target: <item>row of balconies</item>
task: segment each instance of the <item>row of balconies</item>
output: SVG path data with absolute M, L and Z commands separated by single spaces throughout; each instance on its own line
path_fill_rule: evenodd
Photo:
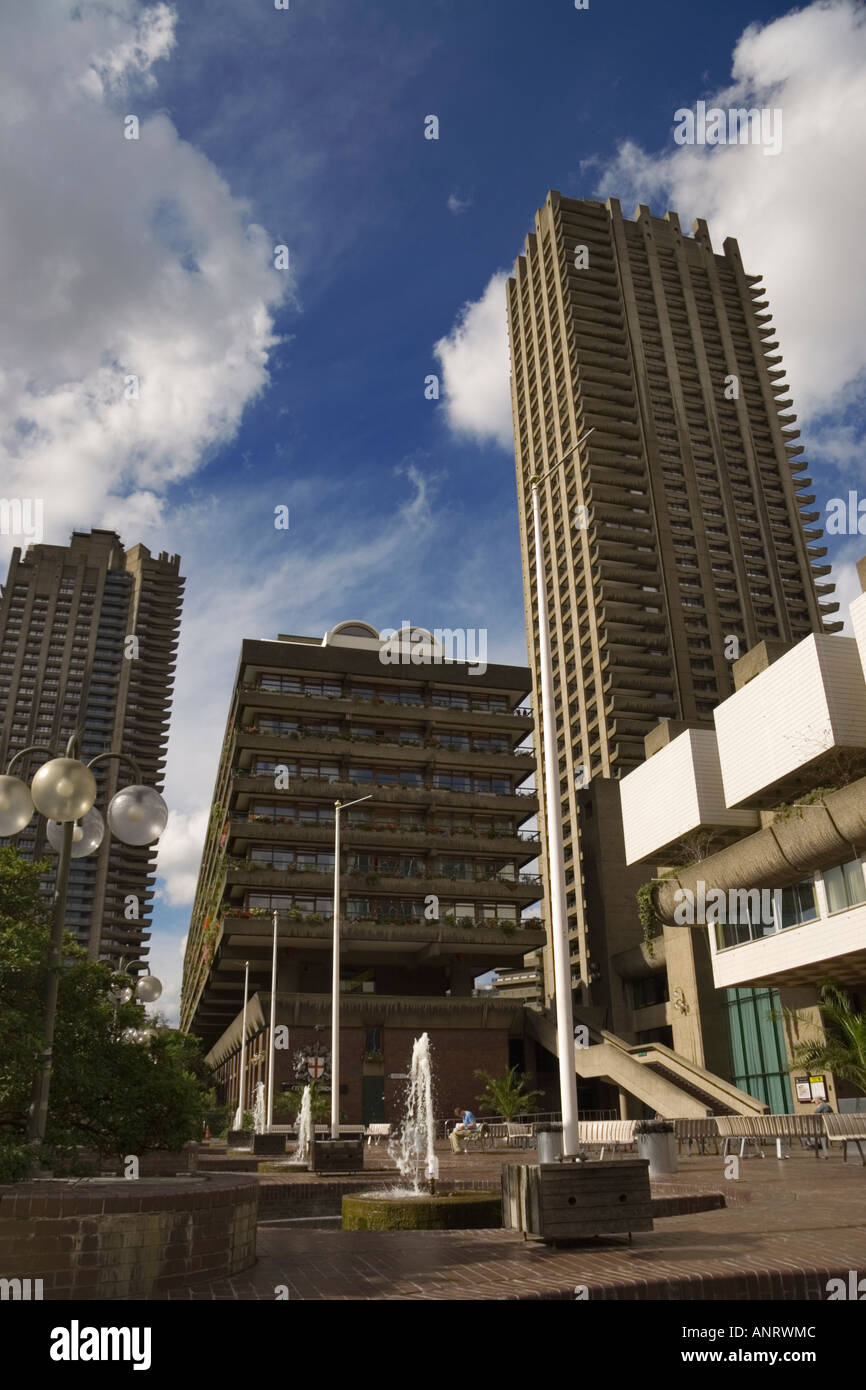
M 439 896 L 465 893 L 470 898 L 490 896 L 497 900 L 517 900 L 527 905 L 539 900 L 539 892 L 542 882 L 540 875 L 520 873 L 513 877 L 477 875 L 471 878 L 437 872 L 434 865 L 427 871 L 396 874 L 379 871 L 350 870 L 341 874 L 342 891 L 349 894 L 373 888 L 378 892 L 399 894 L 414 890 Z M 226 857 L 226 887 L 253 888 L 281 888 L 314 891 L 326 884 L 333 884 L 333 868 L 277 868 L 248 860 L 236 860 Z
M 491 711 L 426 703 L 402 705 L 377 698 L 371 700 L 346 694 L 331 696 L 307 696 L 298 692 L 286 693 L 260 689 L 257 684 L 245 682 L 240 686 L 238 703 L 242 708 L 256 707 L 300 714 L 324 713 L 333 718 L 337 712 L 356 710 L 363 712 L 364 717 L 400 721 L 417 720 L 422 711 L 426 719 L 435 725 L 469 724 L 470 728 L 489 727 L 491 731 L 506 731 L 514 737 L 516 729 L 528 732 L 533 728 L 532 708 L 527 702 L 513 710 Z
M 470 804 L 481 809 L 515 809 L 526 819 L 537 810 L 537 793 L 535 789 L 519 787 L 503 793 L 472 791 L 465 792 L 433 787 L 381 786 L 367 782 L 333 781 L 320 778 L 305 778 L 294 776 L 287 779 L 285 791 L 289 794 L 325 801 L 332 805 L 337 798 L 348 800 L 363 790 L 372 791 L 375 801 L 402 803 L 407 805 L 440 804 L 444 806 L 464 806 Z M 236 800 L 239 795 L 274 789 L 274 775 L 266 773 L 257 775 L 243 769 L 232 769 L 232 797 Z
M 423 738 L 417 743 L 379 737 L 374 738 L 348 735 L 337 737 L 303 733 L 279 733 L 252 727 L 239 727 L 236 732 L 236 749 L 270 752 L 272 746 L 288 751 L 295 749 L 302 752 L 339 756 L 364 757 L 367 749 L 393 750 L 397 761 L 422 764 L 431 767 L 440 764 L 452 767 L 465 762 L 478 763 L 486 768 L 513 771 L 517 765 L 525 777 L 535 766 L 534 751 L 530 749 L 513 749 L 509 752 L 483 750 L 475 748 L 453 749 L 443 745 L 434 738 Z
M 537 831 L 515 830 L 511 832 L 493 830 L 477 831 L 424 824 L 420 821 L 410 826 L 394 822 L 376 821 L 369 825 L 346 823 L 341 824 L 341 836 L 345 844 L 371 846 L 399 839 L 400 845 L 408 849 L 425 849 L 430 847 L 431 840 L 447 842 L 448 847 L 478 851 L 488 845 L 498 853 L 523 854 L 526 862 L 537 854 L 540 838 Z M 260 814 L 235 814 L 231 819 L 231 837 L 240 839 L 259 838 L 269 841 L 283 842 L 288 838 L 311 844 L 333 844 L 334 820 L 311 823 L 284 817 L 266 817 Z

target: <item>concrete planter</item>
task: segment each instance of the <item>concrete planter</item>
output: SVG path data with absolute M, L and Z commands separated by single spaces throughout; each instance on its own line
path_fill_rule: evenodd
M 342 1173 L 362 1171 L 364 1166 L 364 1144 L 363 1137 L 353 1138 L 329 1139 L 317 1138 L 313 1148 L 311 1169 L 318 1173 Z
M 649 1161 L 649 1177 L 677 1174 L 678 1170 L 677 1142 L 675 1133 L 656 1133 L 652 1134 L 637 1134 L 635 1138 L 639 1158 Z
M 544 1165 L 505 1164 L 502 1170 L 502 1204 L 503 1226 L 539 1236 L 547 1243 L 556 1245 L 603 1234 L 630 1233 L 653 1230 L 650 1184 L 647 1161 L 632 1159 Z

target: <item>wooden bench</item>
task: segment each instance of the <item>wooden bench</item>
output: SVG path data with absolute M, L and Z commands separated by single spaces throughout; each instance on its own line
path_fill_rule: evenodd
M 506 1122 L 506 1131 L 505 1140 L 510 1147 L 519 1148 L 532 1148 L 535 1144 L 535 1126 L 531 1123 Z
M 392 1128 L 391 1123 L 383 1123 L 376 1122 L 367 1125 L 365 1132 L 368 1146 L 374 1141 L 378 1145 L 382 1139 L 390 1139 Z
M 636 1120 L 605 1120 L 579 1122 L 579 1141 L 581 1145 L 601 1147 L 600 1160 L 604 1158 L 605 1149 L 610 1148 L 613 1152 L 633 1146 L 635 1142 L 634 1129 Z
M 857 1147 L 862 1163 L 866 1167 L 866 1158 L 863 1151 L 863 1144 L 866 1140 L 866 1114 L 847 1113 L 845 1114 L 822 1114 L 813 1118 L 823 1121 L 824 1134 L 829 1143 L 841 1143 L 843 1150 L 843 1161 L 847 1161 L 847 1145 L 853 1142 Z
M 791 1141 L 796 1138 L 805 1144 L 810 1140 L 814 1140 L 816 1157 L 820 1158 L 823 1133 L 821 1120 L 828 1117 L 811 1114 L 792 1115 L 719 1116 L 715 1118 L 719 1134 L 724 1140 L 723 1155 L 728 1156 L 732 1140 L 740 1139 L 740 1157 L 744 1157 L 747 1144 L 753 1146 L 763 1159 L 764 1155 L 762 1144 L 764 1140 L 775 1140 L 777 1158 L 787 1157 L 782 1153 L 783 1143 L 790 1149 Z
M 685 1143 L 687 1150 L 687 1154 L 691 1155 L 692 1145 L 697 1144 L 699 1154 L 705 1154 L 708 1141 L 712 1140 L 714 1144 L 714 1151 L 718 1154 L 719 1131 L 715 1116 L 709 1116 L 702 1118 L 682 1118 L 673 1120 L 676 1137 L 680 1150 Z
M 449 1139 L 453 1153 L 468 1153 L 468 1147 L 460 1148 L 463 1144 L 478 1148 L 485 1148 L 489 1137 L 488 1125 L 484 1123 L 478 1123 L 474 1129 L 459 1129 L 455 1126 L 449 1133 Z

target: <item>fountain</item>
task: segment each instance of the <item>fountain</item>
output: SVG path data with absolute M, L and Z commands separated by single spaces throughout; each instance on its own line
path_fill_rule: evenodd
M 296 1146 L 292 1161 L 305 1165 L 309 1163 L 311 1144 L 313 1134 L 311 1114 L 311 1100 L 310 1085 L 305 1085 L 303 1090 L 300 1110 L 297 1119 L 297 1127 L 298 1131 Z
M 266 1120 L 265 1101 L 265 1087 L 263 1082 L 259 1081 L 256 1087 L 256 1092 L 253 1113 L 253 1130 L 255 1134 L 263 1134 L 265 1131 Z
M 458 1192 L 436 1193 L 435 1188 L 440 1169 L 435 1151 L 435 1122 L 429 1036 L 425 1033 L 414 1042 L 403 1124 L 389 1144 L 388 1152 L 406 1186 L 342 1198 L 342 1228 L 351 1230 L 456 1229 L 499 1227 L 501 1223 L 501 1200 L 498 1192 Z
M 389 1141 L 388 1152 L 403 1179 L 411 1182 L 411 1195 L 420 1195 L 422 1162 L 424 1175 L 430 1195 L 434 1194 L 438 1168 L 438 1160 L 435 1154 L 435 1129 L 429 1037 L 426 1033 L 414 1042 L 404 1122 L 394 1137 Z

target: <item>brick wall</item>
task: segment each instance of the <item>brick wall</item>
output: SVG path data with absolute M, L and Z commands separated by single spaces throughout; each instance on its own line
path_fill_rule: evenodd
M 0 1278 L 41 1278 L 45 1300 L 145 1298 L 154 1293 L 238 1273 L 254 1263 L 258 1194 L 256 1178 L 234 1176 L 116 1183 L 82 1182 L 73 1186 L 63 1181 L 0 1185 Z
M 477 1068 L 500 1076 L 508 1067 L 508 1034 L 506 1029 L 433 1029 L 429 1030 L 433 1071 L 435 1112 L 438 1119 L 451 1118 L 457 1105 L 478 1112 L 477 1096 L 483 1089 L 483 1083 L 473 1075 Z M 413 1044 L 418 1032 L 411 1029 L 385 1028 L 383 1032 L 385 1067 L 385 1099 L 386 1119 L 393 1122 L 401 1115 L 407 1082 L 387 1080 L 389 1073 L 408 1073 L 410 1065 Z

